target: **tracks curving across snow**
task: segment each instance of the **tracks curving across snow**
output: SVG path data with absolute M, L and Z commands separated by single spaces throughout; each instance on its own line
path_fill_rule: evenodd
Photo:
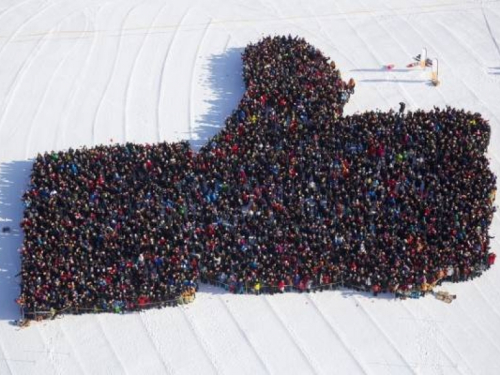
M 32 2 L 34 2 L 34 0 L 27 0 L 19 2 L 13 6 L 9 6 L 4 9 L 0 12 L 0 19 L 6 15 L 7 14 L 11 13 L 26 4 Z
M 174 43 L 178 34 L 179 30 L 182 26 L 185 19 L 190 12 L 191 8 L 187 7 L 185 12 L 176 26 L 175 30 L 164 55 L 160 73 L 159 80 L 157 95 L 156 116 L 157 141 L 160 142 L 162 141 L 162 137 L 160 127 L 161 122 L 160 115 L 160 110 L 163 104 L 163 84 L 165 73 L 165 68 L 169 59 L 172 46 Z
M 500 61 L 500 47 L 495 36 L 494 35 L 484 9 L 484 3 L 485 2 L 481 1 L 481 10 L 489 35 L 498 54 L 498 55 Z
M 2 56 L 6 48 L 7 48 L 20 32 L 23 29 L 34 20 L 44 15 L 45 12 L 53 7 L 58 4 L 54 3 L 46 5 L 41 9 L 36 11 L 30 16 L 21 23 L 7 39 L 2 45 L 0 49 L 0 57 Z M 0 132 L 1 132 L 5 116 L 8 111 L 9 103 L 11 102 L 12 94 L 17 84 L 18 79 L 20 72 L 24 70 L 26 66 L 26 60 L 25 60 L 12 81 L 7 90 L 7 94 L 2 104 L 1 110 L 0 123 Z M 53 28 L 45 35 L 40 38 L 38 42 L 35 46 L 30 54 L 30 58 L 33 54 L 33 51 L 35 51 L 39 48 L 39 44 L 56 28 Z M 3 13 L 7 13 L 8 9 L 7 10 Z
M 86 18 L 92 21 L 94 32 L 92 33 L 93 37 L 90 46 L 89 51 L 86 55 L 82 68 L 78 70 L 78 73 L 70 85 L 70 94 L 65 101 L 60 114 L 56 127 L 56 134 L 54 138 L 54 145 L 53 149 L 57 151 L 59 144 L 57 143 L 57 139 L 61 139 L 64 145 L 68 126 L 68 120 L 75 107 L 75 101 L 83 85 L 84 79 L 89 69 L 89 64 L 93 56 L 97 45 L 97 41 L 99 34 L 96 30 L 96 19 L 102 6 L 95 11 L 95 14 L 90 14 L 90 10 L 86 14 Z
M 124 17 L 120 28 L 118 46 L 115 54 L 113 63 L 112 68 L 107 80 L 105 87 L 101 96 L 96 110 L 94 116 L 91 129 L 91 136 L 92 142 L 95 146 L 95 135 L 97 123 L 100 112 L 111 82 L 116 74 L 116 70 L 117 62 L 119 58 L 122 46 L 122 41 L 126 22 L 129 16 L 132 12 L 135 9 L 141 4 L 137 3 L 129 9 Z M 125 132 L 122 137 L 125 143 L 127 134 Z
M 29 132 L 26 138 L 25 155 L 26 160 L 32 155 L 30 155 L 32 139 L 33 129 L 37 122 L 38 117 L 42 109 L 47 108 L 46 103 L 47 98 L 50 90 L 53 86 L 55 78 L 59 78 L 58 74 L 62 66 L 67 62 L 68 58 L 80 45 L 86 32 L 87 32 L 89 23 L 87 17 L 86 18 L 85 30 L 80 33 L 76 42 L 59 62 L 57 66 L 52 73 L 49 81 L 46 86 L 42 97 L 37 106 L 35 113 L 33 117 L 29 128 Z M 55 139 L 57 139 L 57 131 L 56 135 Z M 79 11 L 74 13 L 80 13 Z
M 31 16 L 30 16 L 25 20 L 14 30 L 3 44 L 1 48 L 0 49 L 0 57 L 1 57 L 6 47 L 10 45 L 10 44 L 20 32 L 20 31 L 24 28 L 31 22 L 35 19 L 42 16 L 47 10 L 55 6 L 56 4 L 54 3 L 52 4 L 48 4 L 43 7 L 39 10 L 35 10 Z M 9 8 L 4 13 L 4 14 L 8 12 Z M 22 4 L 18 4 L 18 6 L 20 5 Z
M 129 75 L 128 75 L 126 88 L 125 91 L 125 98 L 123 110 L 123 132 L 125 135 L 129 132 L 127 130 L 129 121 L 128 118 L 127 111 L 129 108 L 131 88 L 131 82 L 135 71 L 137 66 L 137 62 L 142 52 L 148 38 L 151 34 L 151 31 L 156 23 L 158 19 L 162 14 L 168 2 L 164 2 L 160 9 L 156 13 L 143 38 L 139 50 L 135 55 L 131 70 Z M 157 133 L 157 142 L 160 142 L 160 138 Z
M 47 43 L 52 32 L 58 29 L 63 22 L 74 14 L 75 14 L 79 11 L 75 11 L 68 15 L 67 15 L 61 20 L 45 34 L 40 38 L 28 57 L 17 72 L 8 89 L 6 97 L 4 101 L 2 113 L 0 117 L 0 132 L 1 132 L 13 101 L 17 91 L 23 82 L 25 76 L 38 56 L 43 50 L 43 48 Z M 13 131 L 17 131 L 17 127 L 14 127 Z

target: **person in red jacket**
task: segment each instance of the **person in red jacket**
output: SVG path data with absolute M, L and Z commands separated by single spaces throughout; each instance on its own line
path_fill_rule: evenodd
M 488 256 L 487 262 L 489 267 L 493 265 L 495 263 L 496 255 L 495 253 L 489 253 Z
M 280 280 L 278 284 L 278 289 L 280 293 L 283 293 L 285 290 L 285 282 L 282 280 Z

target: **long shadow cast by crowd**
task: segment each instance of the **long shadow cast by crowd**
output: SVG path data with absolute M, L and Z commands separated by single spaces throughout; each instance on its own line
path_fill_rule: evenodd
M 208 84 L 214 95 L 206 101 L 209 106 L 209 110 L 195 123 L 198 139 L 191 142 L 192 148 L 197 151 L 206 144 L 207 140 L 215 135 L 225 125 L 225 120 L 237 107 L 245 91 L 245 87 L 242 77 L 242 66 L 241 55 L 245 49 L 242 48 L 229 48 L 224 53 L 210 56 L 208 64 Z
M 23 205 L 21 201 L 22 194 L 26 188 L 29 178 L 33 161 L 15 161 L 0 164 L 0 278 L 0 320 L 14 320 L 20 318 L 20 310 L 15 301 L 19 294 L 19 280 L 16 276 L 20 270 L 20 258 L 18 250 L 21 246 L 23 238 L 22 231 L 19 226 L 23 213 Z

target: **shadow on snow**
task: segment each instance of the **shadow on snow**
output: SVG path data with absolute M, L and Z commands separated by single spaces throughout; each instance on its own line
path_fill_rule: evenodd
M 224 53 L 210 56 L 208 63 L 208 84 L 213 94 L 206 102 L 209 107 L 208 112 L 195 122 L 194 126 L 199 139 L 191 141 L 191 146 L 196 152 L 206 144 L 207 140 L 211 138 L 224 126 L 226 118 L 232 114 L 236 109 L 245 91 L 245 87 L 242 77 L 242 63 L 241 58 L 244 48 L 229 48 Z
M 0 320 L 11 320 L 20 318 L 20 311 L 15 301 L 19 294 L 19 280 L 16 276 L 20 270 L 20 258 L 18 250 L 21 247 L 23 239 L 23 234 L 19 224 L 22 218 L 23 212 L 23 206 L 21 199 L 23 193 L 28 183 L 32 165 L 32 161 L 16 161 L 7 163 L 0 163 L 0 292 Z M 10 228 L 9 232 L 3 232 L 3 228 Z

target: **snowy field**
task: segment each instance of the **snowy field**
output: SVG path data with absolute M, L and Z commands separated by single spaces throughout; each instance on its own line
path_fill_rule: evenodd
M 500 265 L 473 282 L 443 285 L 445 289 L 459 296 L 450 306 L 430 296 L 423 299 L 403 301 L 347 291 L 271 296 L 235 296 L 205 285 L 192 305 L 125 315 L 68 316 L 20 330 L 10 323 L 20 315 L 14 301 L 19 292 L 15 276 L 21 267 L 17 251 L 23 239 L 18 227 L 22 213 L 21 194 L 29 177 L 30 160 L 39 152 L 114 142 L 153 142 L 189 139 L 196 148 L 216 132 L 243 94 L 240 54 L 246 44 L 268 34 L 299 34 L 336 61 L 344 79 L 355 78 L 358 87 L 346 108 L 347 114 L 370 109 L 397 109 L 401 100 L 411 109 L 450 105 L 480 112 L 493 125 L 489 154 L 493 171 L 500 177 L 500 5 L 499 1 L 332 0 L 253 0 L 249 1 L 143 0 L 0 0 L 0 227 L 10 225 L 14 232 L 0 235 L 0 374 L 311 374 L 500 374 Z M 441 86 L 429 85 L 429 72 L 405 67 L 426 46 L 430 57 L 439 57 Z M 493 251 L 498 252 L 500 221 L 497 213 L 491 230 Z M 391 63 L 396 66 L 391 72 L 380 67 Z

